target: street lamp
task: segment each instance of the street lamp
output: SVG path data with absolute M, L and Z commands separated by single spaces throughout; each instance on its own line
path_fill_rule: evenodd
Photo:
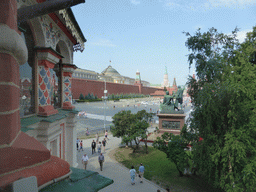
M 106 79 L 101 77 L 102 76 L 98 76 L 99 79 L 103 79 L 104 81 L 104 130 L 106 133 L 106 123 L 105 125 L 106 119 L 106 95 L 108 91 L 106 89 Z

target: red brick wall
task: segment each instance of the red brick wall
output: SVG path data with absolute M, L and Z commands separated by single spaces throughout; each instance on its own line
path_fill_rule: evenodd
M 73 99 L 79 99 L 80 94 L 87 95 L 90 93 L 96 94 L 98 98 L 100 98 L 105 94 L 103 93 L 104 87 L 104 83 L 103 81 L 99 81 L 83 79 L 72 78 L 71 83 L 73 84 L 71 85 L 72 89 Z M 108 95 L 113 94 L 118 94 L 122 93 L 124 94 L 135 93 L 139 93 L 139 86 L 135 85 L 131 85 L 115 83 L 106 82 L 106 88 L 108 91 Z M 146 95 L 154 92 L 160 89 L 148 87 L 142 87 L 142 94 Z
M 142 87 L 142 92 L 144 95 L 148 95 L 155 92 L 155 91 L 159 90 L 163 90 L 165 88 L 160 88 L 146 87 Z

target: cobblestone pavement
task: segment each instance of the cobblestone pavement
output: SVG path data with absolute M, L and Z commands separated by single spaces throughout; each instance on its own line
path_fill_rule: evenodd
M 84 153 L 88 154 L 89 160 L 87 167 L 87 170 L 95 171 L 104 176 L 110 178 L 114 180 L 114 183 L 99 191 L 102 192 L 156 192 L 159 188 L 162 192 L 166 191 L 155 184 L 145 179 L 143 183 L 139 183 L 139 178 L 137 176 L 135 180 L 136 184 L 135 185 L 131 185 L 131 181 L 129 173 L 129 169 L 125 167 L 116 161 L 110 158 L 109 155 L 110 151 L 120 146 L 121 146 L 121 140 L 120 138 L 112 137 L 112 135 L 108 135 L 110 140 L 106 141 L 108 142 L 106 146 L 106 152 L 102 152 L 105 157 L 105 161 L 103 165 L 103 171 L 100 171 L 100 167 L 98 161 L 98 153 L 96 153 L 92 155 L 91 150 L 91 143 L 94 138 L 90 139 L 83 140 L 84 147 L 84 151 L 77 152 L 78 169 L 79 168 L 83 168 L 82 162 L 81 160 Z M 100 137 L 100 141 L 103 140 L 103 137 Z

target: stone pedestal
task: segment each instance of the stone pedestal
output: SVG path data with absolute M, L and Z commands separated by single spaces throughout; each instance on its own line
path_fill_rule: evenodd
M 159 129 L 160 133 L 168 132 L 169 133 L 173 133 L 175 135 L 179 135 L 181 130 L 185 123 L 185 114 L 160 114 L 156 115 L 159 117 Z

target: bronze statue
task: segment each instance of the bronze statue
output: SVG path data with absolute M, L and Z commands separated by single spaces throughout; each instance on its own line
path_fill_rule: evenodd
M 160 105 L 161 113 L 176 113 L 180 114 L 185 112 L 183 110 L 178 108 L 179 105 L 178 104 L 182 105 L 183 101 L 183 89 L 180 88 L 176 93 L 174 92 L 173 91 L 173 95 L 169 95 L 169 93 L 170 92 L 166 91 L 166 95 L 164 97 L 163 104 Z

